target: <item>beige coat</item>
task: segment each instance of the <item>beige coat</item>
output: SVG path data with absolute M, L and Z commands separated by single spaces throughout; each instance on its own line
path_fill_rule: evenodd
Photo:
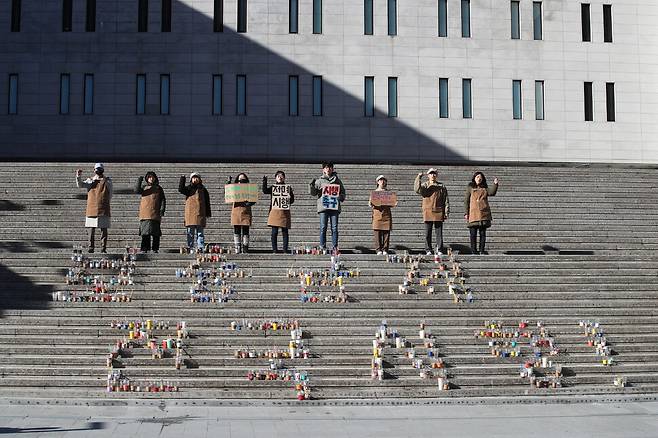
M 422 209 L 424 222 L 442 222 L 449 216 L 449 201 L 447 189 L 444 185 L 438 182 L 430 185 L 429 181 L 421 184 L 421 176 L 417 176 L 414 183 L 414 189 L 422 198 Z

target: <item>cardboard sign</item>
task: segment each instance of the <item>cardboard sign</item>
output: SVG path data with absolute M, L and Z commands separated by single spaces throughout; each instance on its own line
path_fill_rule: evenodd
M 272 185 L 271 208 L 273 209 L 288 210 L 290 209 L 291 191 L 291 185 Z
M 397 206 L 397 194 L 394 192 L 382 190 L 377 191 L 372 191 L 370 195 L 370 203 L 374 206 L 388 206 L 393 207 Z
M 229 184 L 225 186 L 225 203 L 244 202 L 257 202 L 258 198 L 258 184 L 245 183 L 247 184 Z
M 321 200 L 323 208 L 330 210 L 338 210 L 339 206 L 340 185 L 336 184 L 327 184 L 322 189 L 322 195 Z

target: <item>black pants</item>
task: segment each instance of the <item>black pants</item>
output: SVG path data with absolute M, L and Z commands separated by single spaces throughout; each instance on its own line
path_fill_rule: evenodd
M 470 237 L 470 243 L 471 251 L 474 253 L 480 252 L 481 253 L 485 252 L 486 238 L 486 227 L 469 227 Z M 479 244 L 479 250 L 477 244 L 477 236 L 479 230 L 480 241 Z
M 437 221 L 429 222 L 425 222 L 425 226 L 426 232 L 425 236 L 426 244 L 426 251 L 433 251 L 432 244 L 432 228 L 434 228 L 436 236 L 436 244 L 439 250 L 443 250 L 443 236 L 442 229 L 443 221 Z
M 160 247 L 160 236 L 143 235 L 141 238 L 141 251 L 147 252 L 151 250 L 155 251 L 159 251 Z M 150 242 L 152 237 L 152 243 Z
M 245 226 L 236 225 L 235 227 L 234 225 L 234 234 L 241 237 L 244 236 L 249 236 L 249 229 L 250 227 L 245 225 Z
M 106 252 L 108 237 L 108 228 L 101 228 L 101 250 Z M 89 250 L 93 250 L 95 246 L 95 236 L 96 228 L 89 228 Z
M 277 243 L 278 237 L 278 232 L 281 228 L 282 236 L 283 251 L 286 252 L 289 250 L 289 231 L 287 228 L 271 226 L 271 237 L 272 251 L 278 251 Z
M 374 230 L 374 239 L 376 247 L 376 251 L 388 251 L 390 242 L 390 230 Z

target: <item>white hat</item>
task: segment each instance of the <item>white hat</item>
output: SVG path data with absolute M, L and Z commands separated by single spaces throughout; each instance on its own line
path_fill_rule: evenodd
M 102 163 L 98 162 L 94 164 L 94 170 L 99 169 L 104 169 L 104 165 Z
M 425 173 L 430 174 L 432 173 L 437 174 L 438 172 L 436 168 L 431 168 Z
M 376 182 L 377 182 L 382 179 L 387 180 L 387 179 L 383 174 L 378 176 L 377 175 Z
M 200 177 L 200 174 L 197 172 L 192 172 L 190 175 L 190 179 L 191 179 L 196 176 L 197 177 L 201 178 Z

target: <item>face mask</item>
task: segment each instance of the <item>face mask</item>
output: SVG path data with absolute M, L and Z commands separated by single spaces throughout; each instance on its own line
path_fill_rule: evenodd
M 239 179 L 238 182 L 241 183 L 246 183 L 249 182 L 245 179 Z
M 101 176 L 102 176 L 104 172 L 105 171 L 101 169 L 97 169 L 96 171 L 95 169 L 95 174 Z

